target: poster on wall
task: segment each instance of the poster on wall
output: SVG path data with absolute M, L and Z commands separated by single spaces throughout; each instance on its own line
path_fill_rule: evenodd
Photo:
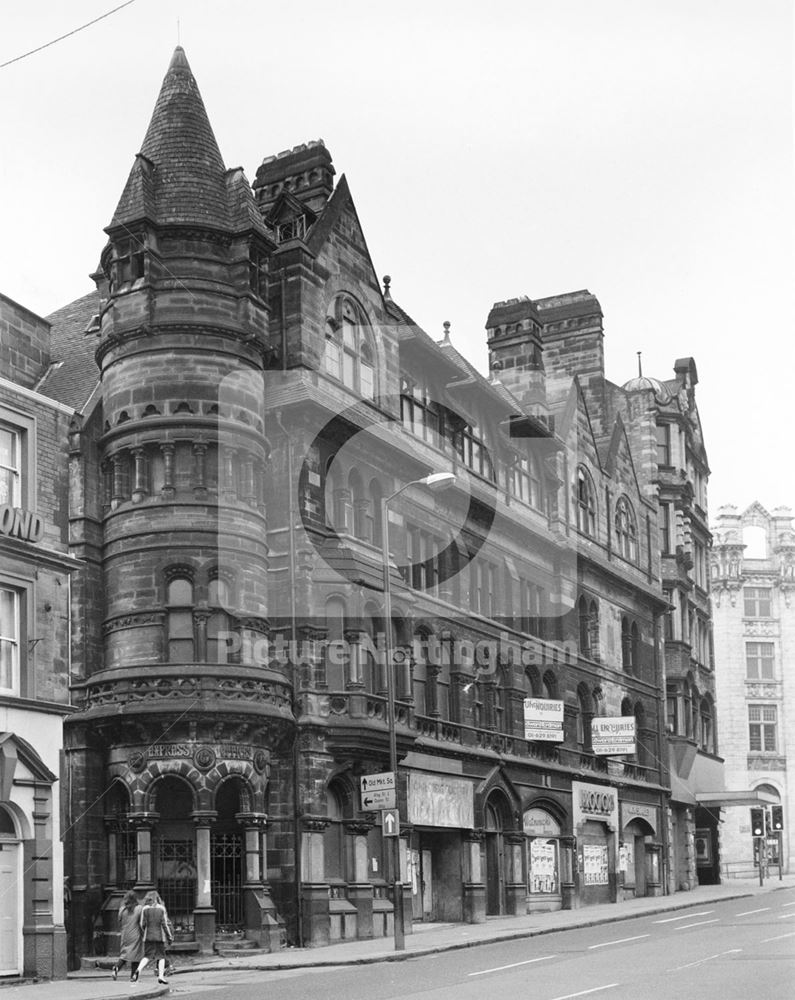
M 606 845 L 594 845 L 584 844 L 583 849 L 583 880 L 585 886 L 609 884 L 608 870 L 608 849 Z
M 615 755 L 634 754 L 636 750 L 636 738 L 635 719 L 632 715 L 628 717 L 596 717 L 592 719 L 591 729 L 592 733 L 592 748 L 595 755 Z
M 524 698 L 524 739 L 529 740 L 537 740 L 563 742 L 564 737 L 563 728 L 564 707 L 562 700 L 534 698 Z
M 529 892 L 534 893 L 556 893 L 558 889 L 556 841 L 536 838 L 530 842 L 530 881 Z

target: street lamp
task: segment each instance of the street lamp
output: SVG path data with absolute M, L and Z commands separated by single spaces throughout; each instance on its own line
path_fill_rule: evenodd
M 410 481 L 391 494 L 381 500 L 381 535 L 384 601 L 384 649 L 386 673 L 388 730 L 389 734 L 389 768 L 394 776 L 397 793 L 397 751 L 395 705 L 395 684 L 392 639 L 392 612 L 390 568 L 388 504 L 412 485 L 422 486 L 433 492 L 438 492 L 452 485 L 457 477 L 452 473 L 433 473 L 421 479 Z M 394 915 L 393 920 L 395 950 L 403 950 L 405 946 L 403 903 L 403 889 L 400 874 L 400 836 L 393 836 L 392 881 Z

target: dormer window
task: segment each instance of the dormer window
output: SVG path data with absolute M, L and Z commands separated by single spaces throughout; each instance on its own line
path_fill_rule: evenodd
M 275 228 L 275 239 L 277 243 L 284 242 L 291 239 L 302 239 L 305 237 L 307 228 L 307 219 L 305 213 L 288 220 L 277 224 Z

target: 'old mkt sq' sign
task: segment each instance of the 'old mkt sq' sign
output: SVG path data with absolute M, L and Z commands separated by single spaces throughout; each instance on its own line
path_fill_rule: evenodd
M 0 534 L 32 543 L 40 542 L 44 534 L 44 523 L 41 517 L 26 510 L 5 505 L 0 505 Z

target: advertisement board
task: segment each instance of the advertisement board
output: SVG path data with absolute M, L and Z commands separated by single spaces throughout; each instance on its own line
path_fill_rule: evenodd
M 562 742 L 564 738 L 563 729 L 564 706 L 562 700 L 535 698 L 524 698 L 524 738 L 528 740 L 538 740 Z
M 595 755 L 617 755 L 634 754 L 636 737 L 635 718 L 631 717 L 596 717 L 592 719 L 592 748 Z

